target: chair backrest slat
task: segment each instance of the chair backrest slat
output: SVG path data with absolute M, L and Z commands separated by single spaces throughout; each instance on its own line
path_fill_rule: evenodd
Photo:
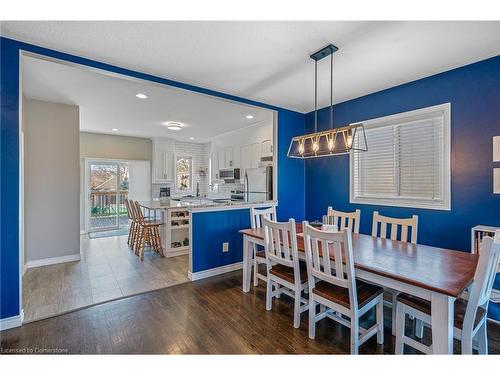
M 300 279 L 296 229 L 295 220 L 291 219 L 287 222 L 282 223 L 270 220 L 263 215 L 262 220 L 264 231 L 266 258 L 268 262 L 268 269 L 272 268 L 272 262 L 294 268 L 296 277 Z
M 321 231 L 309 225 L 307 221 L 303 221 L 304 234 L 303 232 L 306 254 L 306 258 L 310 287 L 310 289 L 314 288 L 316 280 L 320 281 L 324 281 L 337 286 L 349 289 L 350 300 L 351 308 L 357 308 L 357 299 L 352 244 L 352 234 L 348 229 L 337 233 Z
M 404 242 L 408 242 L 408 229 L 411 228 L 411 243 L 417 243 L 418 223 L 418 216 L 413 214 L 412 218 L 399 219 L 380 215 L 378 211 L 374 211 L 373 215 L 372 232 L 373 237 L 387 238 L 387 228 L 390 224 L 390 240 L 398 240 L 398 228 L 400 228 L 400 241 Z M 380 223 L 380 235 L 378 235 L 378 226 Z
M 256 208 L 252 207 L 250 208 L 251 222 L 251 227 L 254 228 L 261 228 L 262 226 L 262 217 L 266 217 L 271 220 L 276 221 L 276 206 L 272 206 L 268 208 Z
M 344 212 L 335 210 L 331 207 L 328 207 L 327 215 L 328 219 L 333 218 L 333 224 L 337 225 L 339 230 L 347 229 L 352 232 L 359 233 L 360 220 L 361 212 L 359 209 L 356 209 L 355 212 Z
M 466 312 L 463 325 L 464 329 L 472 330 L 474 326 L 477 309 L 480 307 L 487 309 L 491 295 L 493 285 L 500 259 L 500 230 L 498 230 L 494 239 L 488 236 L 484 237 L 481 244 L 479 254 L 479 258 L 474 277 L 474 281 L 470 290 Z

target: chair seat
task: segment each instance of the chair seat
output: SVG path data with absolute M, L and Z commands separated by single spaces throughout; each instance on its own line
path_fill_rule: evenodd
M 324 281 L 318 281 L 312 291 L 315 294 L 350 309 L 349 289 L 334 285 Z M 359 309 L 383 293 L 383 288 L 357 280 L 356 281 L 358 303 Z
M 431 302 L 418 297 L 413 296 L 405 293 L 402 293 L 397 296 L 397 301 L 404 304 L 409 306 L 426 314 L 431 316 Z M 464 319 L 467 306 L 467 300 L 461 299 L 456 299 L 454 306 L 454 326 L 461 330 L 463 326 Z M 474 328 L 485 317 L 486 313 L 484 308 L 479 307 L 476 313 Z
M 263 258 L 265 259 L 266 257 L 265 250 L 261 250 L 263 251 L 257 251 L 256 253 L 256 257 Z
M 269 272 L 274 275 L 291 283 L 295 283 L 294 276 L 294 269 L 280 264 L 277 264 L 272 266 L 271 270 Z M 307 268 L 305 262 L 299 261 L 300 273 L 300 278 L 302 284 L 308 280 L 307 273 Z

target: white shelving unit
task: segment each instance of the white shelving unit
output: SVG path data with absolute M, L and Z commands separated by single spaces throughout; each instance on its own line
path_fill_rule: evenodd
M 166 257 L 172 257 L 187 254 L 189 253 L 190 246 L 189 241 L 190 213 L 186 208 L 180 208 L 178 209 L 168 209 L 165 216 L 166 234 L 165 239 Z

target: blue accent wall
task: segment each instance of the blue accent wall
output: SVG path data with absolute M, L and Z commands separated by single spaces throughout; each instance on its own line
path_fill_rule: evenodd
M 338 104 L 334 106 L 334 127 L 444 103 L 451 102 L 451 211 L 391 207 L 349 203 L 349 155 L 308 160 L 306 164 L 306 217 L 310 220 L 321 218 L 329 205 L 341 210 L 351 211 L 357 208 L 362 210 L 361 233 L 371 233 L 372 211 L 377 210 L 384 215 L 398 217 L 408 217 L 414 214 L 419 215 L 418 243 L 465 251 L 470 251 L 470 228 L 478 224 L 500 226 L 500 195 L 493 195 L 493 167 L 500 167 L 500 163 L 492 163 L 492 137 L 500 135 L 500 56 L 486 60 Z M 320 111 L 318 119 L 319 129 L 326 129 L 329 125 L 329 107 Z M 313 112 L 306 115 L 306 128 L 312 132 L 314 124 Z
M 69 62 L 83 65 L 154 82 L 235 101 L 276 111 L 278 116 L 278 197 L 279 201 L 278 212 L 280 218 L 295 217 L 300 220 L 305 215 L 304 162 L 286 158 L 286 152 L 292 135 L 303 134 L 306 115 L 227 94 L 115 66 L 2 37 L 0 37 L 1 75 L 0 97 L 1 103 L 1 131 L 0 135 L 1 157 L 0 169 L 1 187 L 0 198 L 1 202 L 0 261 L 0 319 L 18 315 L 20 311 L 19 300 L 19 211 L 19 106 L 19 54 L 21 50 Z
M 249 208 L 245 209 L 228 210 L 205 212 L 197 212 L 193 213 L 191 218 L 192 232 L 192 272 L 198 272 L 239 262 L 243 260 L 243 246 L 242 235 L 237 232 L 241 229 L 249 228 L 251 226 Z M 229 242 L 229 252 L 222 252 L 223 242 Z

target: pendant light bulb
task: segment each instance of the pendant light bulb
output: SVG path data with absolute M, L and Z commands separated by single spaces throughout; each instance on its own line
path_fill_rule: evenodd
M 319 148 L 319 144 L 317 139 L 315 139 L 313 143 L 313 151 L 316 153 L 317 152 Z
M 304 152 L 304 144 L 302 140 L 299 144 L 299 153 L 301 156 Z
M 333 151 L 335 144 L 334 146 L 334 141 L 333 137 L 330 137 L 328 141 L 328 147 L 329 151 Z

